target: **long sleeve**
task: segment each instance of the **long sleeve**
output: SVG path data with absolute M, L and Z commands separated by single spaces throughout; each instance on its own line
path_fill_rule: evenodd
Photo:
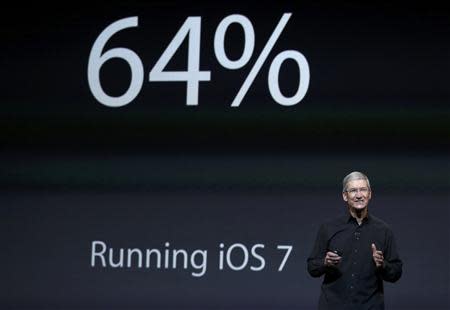
M 387 230 L 386 243 L 386 248 L 383 254 L 384 258 L 384 263 L 381 272 L 381 277 L 386 281 L 391 282 L 395 282 L 401 277 L 402 273 L 402 262 L 399 256 L 397 251 L 395 239 L 393 234 L 391 230 Z
M 326 254 L 327 246 L 327 237 L 325 225 L 322 225 L 319 229 L 315 242 L 314 246 L 310 255 L 307 260 L 307 267 L 309 274 L 313 277 L 319 277 L 323 275 L 326 271 L 326 267 L 324 263 L 324 259 Z

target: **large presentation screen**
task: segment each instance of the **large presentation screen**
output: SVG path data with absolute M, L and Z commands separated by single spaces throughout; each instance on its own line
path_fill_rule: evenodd
M 107 1 L 98 3 L 60 2 L 17 3 L 4 9 L 1 23 L 0 180 L 0 309 L 317 309 L 323 278 L 312 278 L 306 268 L 321 223 L 349 213 L 343 194 L 342 179 L 354 170 L 368 175 L 372 192 L 368 213 L 381 219 L 392 229 L 403 266 L 403 276 L 395 283 L 384 282 L 385 309 L 449 309 L 449 298 L 449 128 L 450 16 L 448 8 L 411 4 L 305 1 Z

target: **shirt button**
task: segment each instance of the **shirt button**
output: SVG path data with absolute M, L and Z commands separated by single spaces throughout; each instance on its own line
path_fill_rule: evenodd
M 350 275 L 353 277 L 355 277 L 355 274 Z
M 355 261 L 354 260 L 353 265 L 356 265 L 358 263 Z
M 351 289 L 355 288 L 351 285 L 350 288 Z
M 358 250 L 356 249 L 354 249 L 354 251 L 356 254 Z

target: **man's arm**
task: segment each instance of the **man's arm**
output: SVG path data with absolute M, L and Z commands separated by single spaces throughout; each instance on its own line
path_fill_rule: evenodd
M 319 277 L 323 275 L 326 271 L 327 267 L 326 268 L 324 260 L 325 258 L 325 254 L 327 250 L 327 235 L 325 225 L 322 225 L 319 229 L 313 249 L 310 255 L 307 260 L 307 267 L 309 274 L 313 277 Z
M 383 265 L 380 270 L 382 279 L 389 282 L 395 282 L 401 277 L 402 273 L 402 262 L 398 254 L 397 250 L 394 236 L 391 230 L 388 228 L 387 233 L 386 240 L 386 248 L 383 254 L 384 258 Z

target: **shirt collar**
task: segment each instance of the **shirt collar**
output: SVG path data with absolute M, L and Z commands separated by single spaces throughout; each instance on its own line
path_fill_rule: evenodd
M 348 223 L 352 221 L 358 222 L 356 220 L 356 218 L 354 218 L 349 212 L 347 219 L 347 223 Z M 370 217 L 368 212 L 365 218 L 364 217 L 362 223 L 365 223 L 370 221 Z

